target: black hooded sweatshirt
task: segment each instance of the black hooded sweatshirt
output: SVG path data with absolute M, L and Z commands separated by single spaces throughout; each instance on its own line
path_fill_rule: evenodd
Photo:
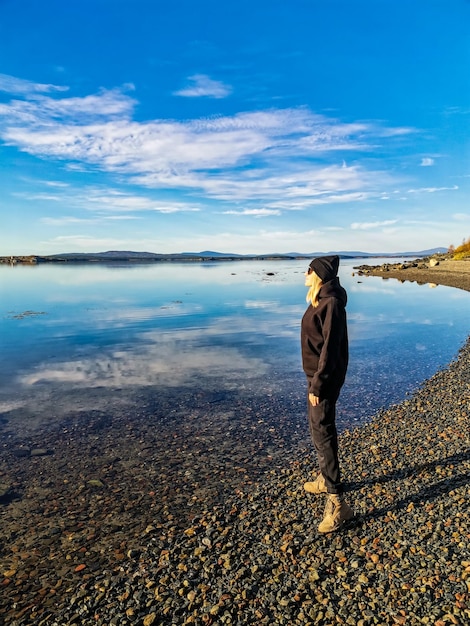
M 310 304 L 302 318 L 301 329 L 301 344 L 303 368 L 309 382 L 309 392 L 322 399 L 327 398 L 336 399 L 345 380 L 349 356 L 346 311 L 347 294 L 336 277 L 322 285 L 319 294 L 319 303 L 317 308 Z

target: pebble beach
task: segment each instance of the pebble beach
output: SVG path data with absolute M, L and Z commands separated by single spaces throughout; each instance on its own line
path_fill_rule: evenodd
M 341 469 L 355 517 L 334 535 L 320 535 L 317 530 L 326 499 L 304 493 L 302 484 L 317 474 L 315 457 L 309 445 L 303 445 L 296 456 L 282 450 L 282 439 L 270 432 L 269 449 L 257 450 L 256 437 L 249 438 L 254 415 L 240 421 L 245 449 L 235 450 L 230 434 L 230 415 L 217 410 L 217 397 L 202 398 L 193 414 L 188 416 L 188 432 L 175 432 L 170 397 L 161 401 L 163 420 L 158 432 L 142 414 L 116 416 L 111 420 L 98 413 L 26 439 L 5 441 L 0 458 L 0 621 L 9 626 L 126 625 L 144 626 L 197 624 L 270 625 L 403 624 L 470 625 L 470 343 L 468 339 L 453 362 L 437 373 L 400 404 L 379 412 L 365 425 L 340 433 Z M 463 265 L 406 270 L 396 270 L 386 278 L 441 284 L 470 291 L 470 261 Z M 263 407 L 258 407 L 257 422 L 263 422 Z M 242 404 L 234 410 L 248 411 Z

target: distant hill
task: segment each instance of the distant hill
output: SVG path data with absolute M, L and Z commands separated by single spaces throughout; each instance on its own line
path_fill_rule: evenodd
M 344 258 L 373 257 L 393 257 L 410 256 L 423 257 L 438 254 L 447 253 L 447 249 L 442 247 L 425 250 L 387 253 L 383 252 L 345 251 L 333 251 L 300 252 L 257 254 L 245 254 L 210 251 L 171 253 L 166 254 L 147 252 L 125 251 L 111 251 L 92 253 L 66 253 L 51 255 L 45 258 L 77 259 L 75 258 L 101 258 L 109 260 L 118 259 L 154 259 L 188 257 L 192 258 L 199 257 L 224 258 L 260 258 L 273 257 L 300 258 L 307 257 L 337 255 Z
M 264 255 L 246 255 L 229 252 L 229 253 L 206 250 L 198 252 L 164 253 L 139 252 L 131 251 L 112 251 L 93 253 L 65 253 L 51 256 L 57 258 L 66 258 L 68 259 L 80 257 L 85 257 L 102 258 L 110 260 L 119 259 L 148 259 L 177 258 L 181 257 L 186 258 L 197 258 L 201 257 L 216 258 L 243 258 L 247 257 L 252 258 L 256 257 L 277 256 L 288 257 L 292 255 L 283 253 L 279 253 Z
M 441 247 L 418 251 L 396 252 L 391 253 L 377 252 L 349 251 L 312 252 L 311 255 L 312 256 L 338 255 L 343 258 L 348 257 L 352 258 L 363 257 L 424 257 L 431 256 L 435 254 L 442 254 L 447 253 L 447 248 Z
M 128 251 L 106 251 L 108 252 L 86 253 L 65 253 L 47 256 L 50 258 L 62 258 L 72 259 L 79 258 L 102 258 L 111 260 L 116 259 L 147 259 L 160 258 L 162 255 L 156 253 Z
M 234 253 L 224 253 L 213 251 L 204 251 L 200 252 L 184 252 L 180 254 L 183 256 L 202 256 L 223 257 L 241 257 L 245 256 L 240 254 Z
M 343 258 L 361 258 L 382 257 L 386 258 L 407 257 L 420 258 L 427 257 L 437 254 L 445 254 L 448 249 L 442 247 L 425 250 L 390 253 L 377 252 L 347 251 L 312 252 L 306 253 L 295 252 L 287 253 L 276 253 L 252 255 L 233 253 L 226 253 L 214 251 L 189 252 L 166 254 L 147 252 L 125 251 L 111 251 L 92 253 L 66 253 L 43 256 L 36 255 L 0 257 L 0 263 L 9 263 L 13 262 L 22 263 L 75 262 L 148 262 L 187 261 L 240 260 L 304 259 L 328 255 L 337 255 Z

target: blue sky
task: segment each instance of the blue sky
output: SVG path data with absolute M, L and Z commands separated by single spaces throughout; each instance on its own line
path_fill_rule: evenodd
M 209 0 L 44 0 L 0 0 L 0 255 L 133 250 L 165 253 L 210 250 L 244 253 L 347 250 L 394 252 L 460 244 L 470 233 L 470 122 L 470 2 L 463 0 L 243 0 L 222 2 Z

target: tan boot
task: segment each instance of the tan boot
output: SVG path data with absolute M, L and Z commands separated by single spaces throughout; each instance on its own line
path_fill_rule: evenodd
M 327 489 L 326 487 L 325 480 L 322 474 L 320 473 L 315 480 L 316 481 L 308 482 L 304 483 L 304 490 L 309 493 L 319 495 L 317 494 L 327 493 Z
M 344 522 L 351 519 L 354 515 L 354 514 L 351 508 L 345 501 L 343 497 L 333 494 L 329 494 L 325 508 L 323 520 L 318 527 L 318 531 L 321 533 L 329 533 L 338 530 Z

